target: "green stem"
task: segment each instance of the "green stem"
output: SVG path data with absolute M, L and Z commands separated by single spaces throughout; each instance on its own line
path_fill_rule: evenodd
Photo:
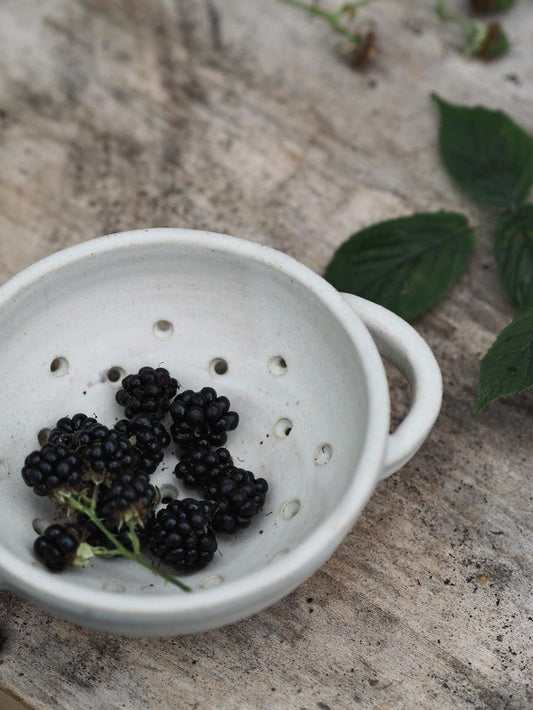
M 459 16 L 450 9 L 444 0 L 437 0 L 436 12 L 440 19 L 444 21 L 452 21 L 456 22 L 460 20 Z
M 472 31 L 472 23 L 451 10 L 444 0 L 438 0 L 437 3 L 436 11 L 440 19 L 444 21 L 450 21 L 458 25 L 465 35 L 469 36 Z
M 319 17 L 327 22 L 334 31 L 347 37 L 350 41 L 356 45 L 360 44 L 361 40 L 359 36 L 355 34 L 341 23 L 340 19 L 343 14 L 343 9 L 336 13 L 327 11 L 313 4 L 299 0 L 278 0 L 281 2 L 298 8 L 306 11 L 311 15 Z M 359 5 L 369 4 L 373 0 L 360 0 Z
M 91 505 L 88 507 L 69 495 L 63 496 L 66 503 L 71 507 L 81 512 L 89 518 L 113 544 L 118 552 L 122 555 L 141 565 L 156 575 L 162 578 L 186 592 L 190 592 L 192 589 L 174 577 L 156 568 L 140 553 L 139 544 L 132 541 L 135 550 L 133 553 L 125 547 L 116 536 L 111 533 L 98 517 L 95 510 L 96 504 L 97 486 L 91 502 Z
M 108 550 L 104 548 L 90 546 L 95 557 L 107 557 L 111 558 L 112 557 L 120 556 L 123 554 L 118 550 Z
M 480 221 L 476 224 L 472 226 L 472 231 L 477 232 L 481 230 L 491 226 L 498 223 L 500 219 L 500 214 L 493 214 Z
M 135 525 L 134 521 L 130 520 L 128 524 L 128 536 L 133 546 L 135 555 L 139 556 L 141 555 L 139 539 L 135 531 Z

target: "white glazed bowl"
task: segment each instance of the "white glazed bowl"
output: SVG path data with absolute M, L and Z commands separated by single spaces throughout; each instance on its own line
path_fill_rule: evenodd
M 108 236 L 64 250 L 28 268 L 0 289 L 1 370 L 4 374 L 0 453 L 0 582 L 54 613 L 85 626 L 132 635 L 166 635 L 200 631 L 234 622 L 268 606 L 294 589 L 327 560 L 353 525 L 379 480 L 401 466 L 415 453 L 435 421 L 441 402 L 441 375 L 430 349 L 409 325 L 381 307 L 338 292 L 316 274 L 289 257 L 267 247 L 223 235 L 175 229 L 148 229 Z M 106 375 L 113 366 L 131 372 L 146 364 L 167 366 L 187 389 L 210 385 L 228 396 L 241 417 L 240 427 L 229 435 L 228 447 L 239 464 L 268 479 L 271 485 L 265 508 L 249 529 L 236 537 L 219 536 L 220 553 L 209 567 L 186 578 L 194 592 L 186 594 L 127 560 L 97 560 L 90 568 L 53 575 L 39 565 L 32 555 L 32 519 L 53 520 L 53 504 L 34 495 L 19 474 L 25 454 L 37 447 L 37 433 L 64 415 L 82 411 L 110 425 L 122 414 L 113 397 L 117 386 Z M 413 395 L 411 411 L 395 433 L 389 436 L 389 398 L 385 370 L 374 342 L 410 379 Z M 154 475 L 154 483 L 176 485 L 181 496 L 190 496 L 171 475 L 176 459 L 168 454 L 165 470 Z M 218 375 L 213 367 L 219 357 L 228 363 L 227 373 Z

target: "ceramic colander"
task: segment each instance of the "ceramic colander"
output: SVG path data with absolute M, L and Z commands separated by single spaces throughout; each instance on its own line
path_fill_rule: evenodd
M 305 580 L 330 556 L 353 525 L 379 480 L 399 468 L 416 452 L 436 419 L 442 398 L 439 368 L 427 345 L 408 324 L 384 309 L 354 296 L 343 295 L 306 267 L 273 249 L 228 236 L 180 229 L 149 229 L 111 235 L 61 251 L 28 268 L 0 289 L 0 321 L 3 406 L 0 410 L 0 583 L 53 613 L 85 626 L 132 635 L 163 635 L 199 631 L 236 621 L 272 604 Z M 19 472 L 26 454 L 37 447 L 58 418 L 81 411 L 111 425 L 122 414 L 113 397 L 123 374 L 136 371 L 144 364 L 167 367 L 185 388 L 197 389 L 207 385 L 228 396 L 241 417 L 239 428 L 230 434 L 227 446 L 238 464 L 268 479 L 271 486 L 266 504 L 249 529 L 236 536 L 219 536 L 219 550 L 211 566 L 186 578 L 193 591 L 186 594 L 128 560 L 96 560 L 89 568 L 53 575 L 35 561 L 32 551 L 34 528 L 54 520 L 54 506 L 25 487 Z M 389 392 L 379 350 L 406 374 L 412 389 L 411 411 L 395 433 L 389 436 Z M 153 479 L 165 497 L 191 496 L 171 474 L 177 460 L 171 452 Z

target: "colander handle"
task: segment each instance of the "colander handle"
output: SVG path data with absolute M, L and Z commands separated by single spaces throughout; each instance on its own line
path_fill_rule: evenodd
M 438 415 L 442 399 L 442 379 L 440 370 L 432 351 L 420 335 L 406 322 L 398 316 L 383 307 L 351 294 L 342 294 L 369 330 L 381 354 L 393 363 L 408 380 L 411 388 L 412 400 L 410 411 L 394 433 L 389 436 L 382 476 L 386 478 L 407 463 L 418 450 L 428 435 Z

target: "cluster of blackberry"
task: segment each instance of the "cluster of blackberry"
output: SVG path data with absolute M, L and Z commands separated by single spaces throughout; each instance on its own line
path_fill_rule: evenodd
M 221 447 L 227 442 L 227 434 L 239 424 L 239 415 L 230 409 L 230 401 L 208 386 L 197 392 L 188 390 L 177 395 L 179 385 L 165 368 L 142 367 L 138 373 L 124 378 L 115 399 L 124 409 L 125 417 L 111 429 L 82 413 L 59 419 L 42 448 L 27 455 L 22 472 L 23 480 L 40 496 L 51 496 L 69 511 L 69 523 L 50 525 L 34 543 L 35 556 L 51 571 L 61 571 L 73 564 L 82 564 L 92 555 L 111 556 L 115 554 L 138 553 L 140 544 L 145 544 L 153 555 L 180 572 L 190 572 L 203 568 L 212 560 L 217 549 L 216 532 L 231 533 L 249 526 L 252 519 L 264 505 L 268 484 L 248 471 L 235 467 L 229 451 Z M 204 500 L 188 498 L 173 500 L 156 513 L 154 509 L 158 496 L 149 476 L 157 470 L 172 439 L 177 444 L 181 457 L 174 472 L 184 485 L 200 492 Z M 172 421 L 169 434 L 163 421 L 169 412 Z
M 223 447 L 213 450 L 204 444 L 190 446 L 185 452 L 175 469 L 175 475 L 187 486 L 201 491 L 206 499 L 217 503 L 212 520 L 212 527 L 216 532 L 234 533 L 240 528 L 248 527 L 253 516 L 263 507 L 268 487 L 266 480 L 262 478 L 256 478 L 251 472 L 235 467 L 229 451 Z

